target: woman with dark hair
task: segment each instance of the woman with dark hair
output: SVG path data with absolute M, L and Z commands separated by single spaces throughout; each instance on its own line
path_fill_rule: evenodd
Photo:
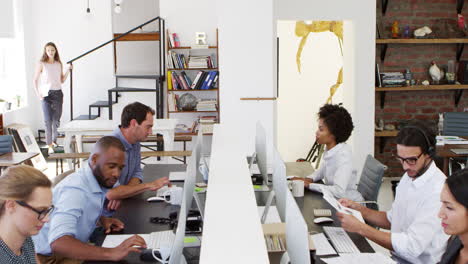
M 45 45 L 42 57 L 37 65 L 33 81 L 33 85 L 37 96 L 41 100 L 42 104 L 46 130 L 46 142 L 49 147 L 49 153 L 53 153 L 53 147 L 56 146 L 57 130 L 60 124 L 60 120 L 62 113 L 63 96 L 61 84 L 66 80 L 73 66 L 69 65 L 65 73 L 63 73 L 63 68 L 57 48 L 55 44 L 50 42 Z
M 440 264 L 463 264 L 468 263 L 468 247 L 463 247 L 468 244 L 468 169 L 464 169 L 459 171 L 458 171 L 448 177 L 441 193 L 441 199 L 442 205 L 438 215 L 442 222 L 441 223 L 445 233 L 452 236 L 449 240 L 446 251 L 442 257 Z
M 304 180 L 305 186 L 314 191 L 323 192 L 323 188 L 330 192 L 337 198 L 363 199 L 357 196 L 357 180 L 356 173 L 353 169 L 352 158 L 352 153 L 350 147 L 345 143 L 350 136 L 354 128 L 351 116 L 345 108 L 339 105 L 326 104 L 320 108 L 318 115 L 318 129 L 316 132 L 316 141 L 326 146 L 319 169 L 305 178 L 292 178 L 295 180 Z M 317 181 L 323 181 L 324 184 L 318 184 Z

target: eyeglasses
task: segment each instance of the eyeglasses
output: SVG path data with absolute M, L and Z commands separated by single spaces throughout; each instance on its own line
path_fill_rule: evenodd
M 49 208 L 42 210 L 38 210 L 34 208 L 25 202 L 24 201 L 20 201 L 16 200 L 16 203 L 22 206 L 30 209 L 38 214 L 38 220 L 42 220 L 48 216 L 54 209 L 54 207 L 52 204 Z
M 421 154 L 420 154 L 416 157 L 412 157 L 404 158 L 399 156 L 395 154 L 394 155 L 396 159 L 400 161 L 401 164 L 404 164 L 405 161 L 408 165 L 415 165 L 419 159 L 424 153 L 423 151 Z

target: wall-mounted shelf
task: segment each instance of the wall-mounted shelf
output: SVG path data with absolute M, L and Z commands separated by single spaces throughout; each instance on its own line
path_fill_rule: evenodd
M 169 92 L 195 92 L 210 91 L 218 91 L 218 89 L 198 89 L 182 90 L 175 90 L 171 89 L 173 90 L 166 90 Z
M 468 89 L 468 85 L 457 85 L 420 85 L 400 87 L 375 87 L 376 92 L 380 92 L 380 105 L 382 110 L 385 104 L 385 100 L 386 92 L 401 91 L 419 91 L 452 90 L 454 91 L 454 102 L 457 107 L 460 100 L 464 90 Z
M 170 68 L 166 69 L 170 71 L 171 70 L 218 70 L 218 68 Z
M 465 0 L 457 0 L 456 8 L 457 14 L 460 14 L 463 8 Z M 382 14 L 383 15 L 385 16 L 387 9 L 389 1 L 390 0 L 381 0 Z
M 217 46 L 209 46 L 206 48 L 195 48 L 188 46 L 183 46 L 179 47 L 168 47 L 168 50 L 181 49 L 189 49 L 196 50 L 211 49 L 216 49 L 219 47 Z
M 384 61 L 385 59 L 389 43 L 390 44 L 456 44 L 457 46 L 456 58 L 458 62 L 459 61 L 463 53 L 465 43 L 468 43 L 468 38 L 458 38 L 436 39 L 420 39 L 412 38 L 406 39 L 399 38 L 395 39 L 377 39 L 376 44 L 383 45 L 380 55 L 381 60 Z
M 132 33 L 125 36 L 115 41 L 158 41 L 160 40 L 160 36 L 159 32 L 154 32 L 152 33 Z M 115 39 L 117 37 L 123 34 L 121 33 L 115 33 L 114 36 Z
M 383 131 L 375 131 L 375 137 L 380 137 L 380 146 L 379 144 L 380 149 L 380 153 L 383 153 L 384 148 L 388 137 L 396 137 L 399 131 L 397 130 L 385 130 Z

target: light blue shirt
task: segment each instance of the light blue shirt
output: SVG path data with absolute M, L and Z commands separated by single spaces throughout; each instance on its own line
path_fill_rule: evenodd
M 121 141 L 125 148 L 125 166 L 122 171 L 118 182 L 113 186 L 116 187 L 122 185 L 127 185 L 131 178 L 137 178 L 143 181 L 143 175 L 141 167 L 141 147 L 139 142 L 134 144 L 130 144 L 125 138 L 122 133 L 119 127 L 113 131 L 111 135 L 112 136 L 116 137 Z
M 87 243 L 102 213 L 105 196 L 108 189 L 100 186 L 92 172 L 88 164 L 63 180 L 53 189 L 53 202 L 55 209 L 50 217 L 50 221 L 44 225 L 39 234 L 33 236 L 36 252 L 43 255 L 52 255 L 52 251 L 50 245 L 59 238 L 68 235 L 74 237 L 82 242 Z

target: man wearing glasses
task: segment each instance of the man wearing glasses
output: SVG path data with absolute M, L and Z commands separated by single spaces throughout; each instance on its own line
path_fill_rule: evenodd
M 142 237 L 134 235 L 115 248 L 105 248 L 93 246 L 88 244 L 90 236 L 97 224 L 102 226 L 107 232 L 118 231 L 124 228 L 124 224 L 117 219 L 106 217 L 102 215 L 105 196 L 108 190 L 117 182 L 125 162 L 125 150 L 119 139 L 111 136 L 102 137 L 95 145 L 93 153 L 90 158 L 88 164 L 59 183 L 53 190 L 53 203 L 56 208 L 50 216 L 50 222 L 46 223 L 38 235 L 33 237 L 36 250 L 40 263 L 79 263 L 83 260 L 108 260 L 117 261 L 122 259 L 132 252 L 140 251 L 132 246 L 143 247 L 147 246 Z
M 343 228 L 349 232 L 355 232 L 392 251 L 392 257 L 400 263 L 438 263 L 445 249 L 448 237 L 443 230 L 437 215 L 441 205 L 440 200 L 440 193 L 446 178 L 442 171 L 436 166 L 433 160 L 435 153 L 435 133 L 421 122 L 413 122 L 401 129 L 396 138 L 397 144 L 395 158 L 400 161 L 405 172 L 397 188 L 394 202 L 389 212 L 372 210 L 355 202 L 345 199 L 340 200 L 342 205 L 355 209 L 361 212 L 364 219 L 369 223 L 381 228 L 390 230 L 391 232 L 380 231 L 357 220 L 354 216 L 337 213 Z

